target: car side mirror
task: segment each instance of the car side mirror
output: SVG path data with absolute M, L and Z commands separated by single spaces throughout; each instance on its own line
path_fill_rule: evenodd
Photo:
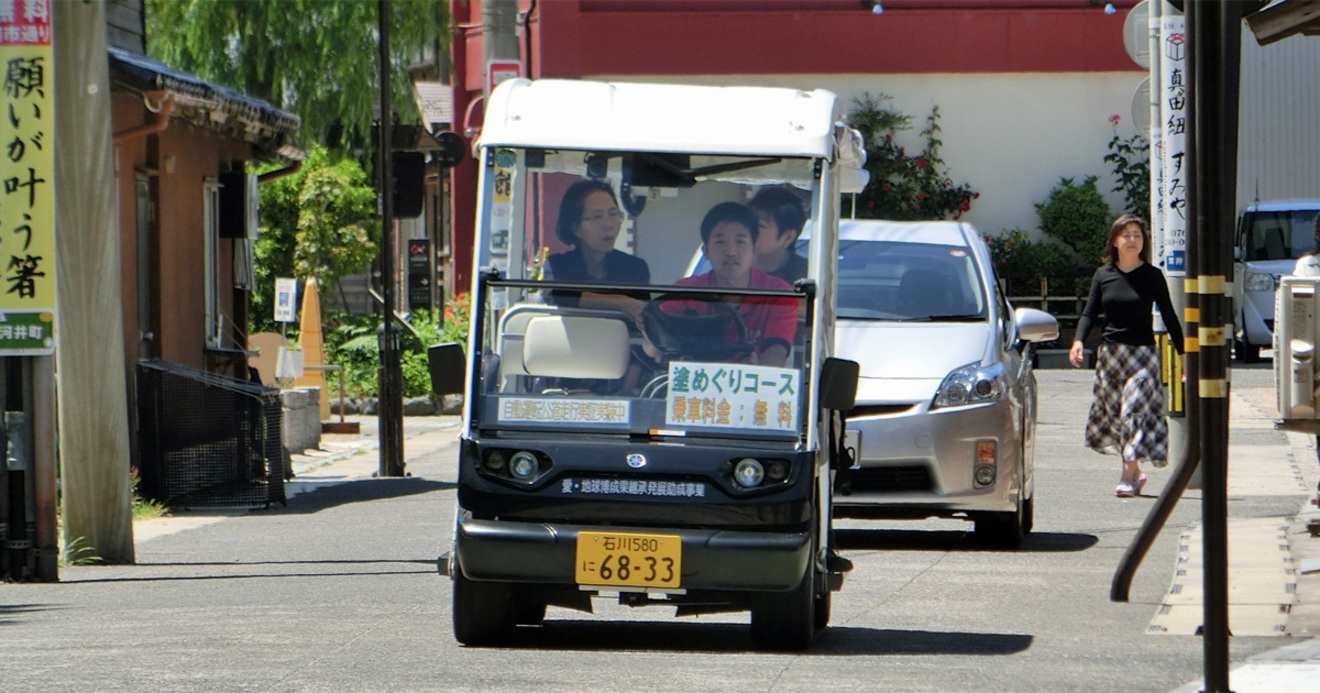
M 819 380 L 819 392 L 821 406 L 828 409 L 842 411 L 851 410 L 855 406 L 857 386 L 859 378 L 860 366 L 858 362 L 832 357 L 824 360 Z
M 1019 308 L 1014 311 L 1018 339 L 1025 342 L 1041 342 L 1059 338 L 1059 329 L 1057 320 L 1050 314 L 1040 310 L 1031 308 Z
M 464 393 L 466 373 L 466 360 L 462 344 L 454 342 L 430 346 L 428 350 L 428 368 L 431 380 L 432 391 L 437 395 L 460 394 Z

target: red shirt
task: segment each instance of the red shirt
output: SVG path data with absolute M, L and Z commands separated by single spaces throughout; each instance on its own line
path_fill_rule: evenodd
M 797 303 L 793 298 L 765 296 L 746 296 L 735 307 L 744 322 L 747 330 L 746 340 L 755 347 L 758 359 L 766 349 L 775 344 L 781 344 L 786 350 L 791 352 L 797 324 Z M 748 289 L 791 289 L 790 285 L 780 279 L 753 268 Z M 715 287 L 714 271 L 677 280 L 674 284 L 681 286 Z M 716 309 L 700 301 L 684 302 L 683 306 L 704 313 L 714 313 Z M 726 334 L 726 340 L 731 343 L 736 340 L 736 329 L 731 325 Z

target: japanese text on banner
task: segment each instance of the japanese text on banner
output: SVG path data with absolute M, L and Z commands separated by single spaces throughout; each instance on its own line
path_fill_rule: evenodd
M 800 373 L 793 369 L 726 363 L 703 363 L 671 362 L 669 368 L 669 386 L 666 405 L 666 424 L 671 427 L 689 427 L 694 426 L 779 431 L 793 431 L 797 429 L 800 382 Z
M 0 171 L 0 275 L 0 355 L 44 354 L 52 351 L 55 301 L 54 174 L 54 79 L 49 0 L 0 0 L 0 60 L 4 63 L 3 102 L 4 117 L 0 119 L 0 145 L 3 149 Z

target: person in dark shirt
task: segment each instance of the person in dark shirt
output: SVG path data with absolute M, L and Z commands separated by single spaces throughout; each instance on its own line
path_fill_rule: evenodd
M 557 238 L 574 249 L 547 257 L 544 279 L 553 281 L 593 283 L 597 282 L 650 284 L 649 266 L 644 260 L 615 249 L 614 244 L 621 230 L 624 217 L 618 206 L 613 188 L 604 180 L 584 179 L 572 184 L 564 194 L 555 229 Z M 549 299 L 558 305 L 619 309 L 636 323 L 649 296 L 643 292 L 632 294 L 595 294 L 588 292 L 578 296 L 555 292 Z
M 1074 367 L 1081 365 L 1084 341 L 1098 320 L 1105 321 L 1095 372 L 1094 399 L 1088 415 L 1085 437 L 1086 446 L 1101 453 L 1121 455 L 1123 467 L 1115 495 L 1124 498 L 1140 495 L 1147 478 L 1140 470 L 1140 462 L 1147 461 L 1160 468 L 1167 464 L 1167 426 L 1164 397 L 1160 375 L 1160 358 L 1154 337 L 1152 306 L 1158 306 L 1170 338 L 1178 353 L 1183 354 L 1183 333 L 1162 271 L 1151 264 L 1150 234 L 1142 218 L 1129 214 L 1121 216 L 1111 225 L 1101 267 L 1095 273 L 1086 306 L 1079 321 L 1069 358 Z
M 565 244 L 573 246 L 573 250 L 548 256 L 543 279 L 564 282 L 650 284 L 649 266 L 644 260 L 615 249 L 615 242 L 622 228 L 624 216 L 619 208 L 613 188 L 608 182 L 596 179 L 582 179 L 570 185 L 562 199 L 555 229 L 557 237 Z M 646 291 L 618 293 L 551 291 L 546 298 L 547 302 L 566 307 L 579 307 L 619 310 L 640 329 L 642 309 L 651 297 Z M 609 388 L 627 393 L 635 390 L 644 370 L 638 359 L 632 360 L 623 379 Z
M 806 219 L 802 202 L 798 195 L 786 188 L 777 186 L 764 188 L 758 192 L 748 204 L 758 219 L 758 232 L 755 247 L 755 267 L 760 271 L 783 280 L 791 286 L 797 280 L 806 277 L 808 270 L 806 258 L 796 253 L 796 242 L 804 227 Z

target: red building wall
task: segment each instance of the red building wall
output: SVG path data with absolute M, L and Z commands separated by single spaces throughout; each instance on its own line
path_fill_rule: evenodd
M 1124 50 L 1121 35 L 1125 15 L 1137 0 L 1115 0 L 1115 14 L 1105 14 L 1102 3 L 1091 0 L 883 0 L 884 14 L 874 15 L 857 0 L 537 0 L 518 0 L 526 23 L 520 38 L 525 76 L 564 78 L 643 75 L 728 75 L 733 83 L 738 75 L 793 74 L 1065 73 L 1130 71 L 1136 68 Z M 454 105 L 458 131 L 481 125 L 480 98 L 485 82 L 481 40 L 481 1 L 451 0 L 451 15 L 456 31 L 451 49 L 455 74 Z M 466 291 L 471 279 L 470 253 L 475 211 L 476 163 L 469 161 L 453 170 L 454 291 Z

